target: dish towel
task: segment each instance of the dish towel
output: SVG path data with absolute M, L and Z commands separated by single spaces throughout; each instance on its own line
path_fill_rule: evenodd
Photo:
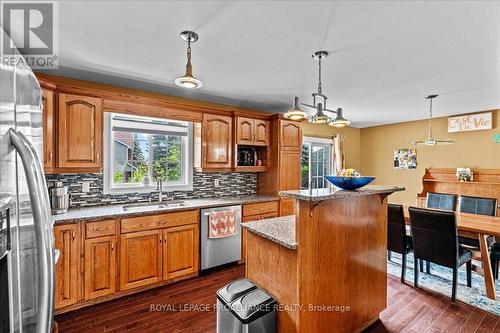
M 235 211 L 219 211 L 217 212 L 213 212 L 209 214 L 209 238 L 221 238 L 231 236 L 236 234 L 236 215 Z

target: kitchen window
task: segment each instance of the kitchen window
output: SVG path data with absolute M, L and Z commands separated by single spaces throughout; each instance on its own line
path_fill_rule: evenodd
M 333 152 L 333 142 L 331 139 L 327 139 L 311 137 L 304 137 L 303 141 L 301 159 L 301 170 L 302 174 L 301 185 L 302 189 L 308 189 L 327 188 L 329 183 L 322 177 L 325 175 L 330 175 L 334 173 Z
M 155 191 L 157 179 L 162 179 L 164 191 L 185 190 L 192 190 L 192 127 L 191 123 L 173 120 L 114 113 L 105 113 L 104 164 L 104 187 L 105 193 L 126 193 Z

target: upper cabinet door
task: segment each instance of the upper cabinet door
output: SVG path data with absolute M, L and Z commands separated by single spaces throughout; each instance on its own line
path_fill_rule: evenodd
M 255 136 L 254 129 L 254 119 L 241 117 L 236 117 L 236 144 L 245 145 L 253 145 Z
M 254 124 L 254 130 L 255 134 L 254 139 L 254 144 L 257 145 L 265 146 L 269 146 L 270 140 L 270 122 L 265 120 L 263 120 L 255 119 Z
M 232 167 L 232 117 L 208 114 L 204 114 L 203 120 L 202 133 L 203 158 L 202 165 L 203 168 L 227 169 Z
M 61 93 L 59 95 L 58 122 L 58 159 L 57 166 L 61 168 L 95 168 L 100 169 L 102 165 L 102 145 L 103 117 L 102 102 L 101 98 Z
M 44 168 L 46 172 L 51 172 L 55 165 L 55 149 L 54 145 L 55 143 L 54 118 L 55 112 L 55 95 L 54 91 L 50 90 L 42 89 L 42 103 L 43 125 L 43 130 L 44 164 Z
M 301 149 L 302 135 L 300 125 L 298 122 L 283 120 L 281 122 L 281 149 Z

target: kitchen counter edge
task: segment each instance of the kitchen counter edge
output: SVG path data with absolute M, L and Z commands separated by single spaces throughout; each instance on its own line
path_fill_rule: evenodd
M 135 204 L 119 204 L 111 205 L 93 206 L 82 208 L 71 208 L 66 214 L 52 215 L 52 220 L 55 225 L 71 224 L 71 223 L 95 221 L 127 217 L 132 217 L 163 214 L 197 209 L 217 207 L 235 205 L 256 203 L 274 201 L 278 201 L 279 197 L 263 195 L 256 195 L 254 196 L 229 197 L 198 199 L 189 199 L 180 201 L 189 203 L 189 206 L 171 209 L 153 209 L 146 211 L 131 211 L 127 212 L 122 207 L 133 205 Z M 137 205 L 147 205 L 150 203 L 141 203 Z

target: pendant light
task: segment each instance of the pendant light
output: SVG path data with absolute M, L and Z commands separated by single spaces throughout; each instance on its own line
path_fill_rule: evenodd
M 311 106 L 311 104 L 300 103 L 300 105 L 310 108 L 314 109 L 316 111 L 315 114 L 308 119 L 310 123 L 321 124 L 327 123 L 333 126 L 338 127 L 342 127 L 350 125 L 350 121 L 346 119 L 342 116 L 342 109 L 338 108 L 336 111 L 334 110 L 327 109 L 327 101 L 328 97 L 322 93 L 322 61 L 330 54 L 326 51 L 318 51 L 313 53 L 312 57 L 318 61 L 318 80 L 317 91 L 312 94 L 313 98 L 313 102 Z M 330 118 L 324 111 L 337 115 L 334 119 Z M 296 107 L 285 114 L 285 116 L 293 111 L 296 111 Z M 295 103 L 298 108 L 298 97 L 295 98 Z M 317 99 L 321 99 L 318 103 Z M 305 112 L 304 115 L 305 118 Z
M 288 111 L 284 114 L 284 118 L 292 120 L 301 121 L 305 119 L 306 115 L 306 113 L 300 108 L 299 103 L 299 99 L 300 98 L 296 97 L 294 99 L 294 103 L 293 108 Z
M 438 145 L 451 144 L 455 143 L 450 139 L 440 140 L 435 139 L 432 129 L 432 109 L 433 99 L 439 96 L 436 94 L 432 94 L 434 95 L 429 95 L 424 98 L 428 99 L 430 103 L 429 108 L 429 121 L 428 136 L 426 140 L 421 140 L 413 142 L 411 142 L 411 144 L 416 145 L 424 145 L 431 146 Z
M 203 82 L 195 78 L 192 73 L 191 54 L 191 43 L 196 42 L 199 38 L 198 34 L 192 31 L 183 31 L 180 35 L 183 40 L 187 42 L 188 45 L 187 50 L 187 57 L 186 70 L 184 75 L 180 77 L 175 80 L 175 84 L 180 87 L 188 89 L 197 89 L 203 86 Z
M 313 123 L 318 124 L 328 123 L 330 120 L 330 118 L 324 114 L 323 109 L 322 103 L 318 103 L 317 106 L 317 113 L 310 118 L 309 121 L 309 122 Z
M 352 123 L 351 122 L 343 117 L 342 112 L 342 108 L 338 108 L 337 111 L 337 115 L 335 119 L 329 123 L 329 125 L 335 127 L 339 128 L 348 126 Z

